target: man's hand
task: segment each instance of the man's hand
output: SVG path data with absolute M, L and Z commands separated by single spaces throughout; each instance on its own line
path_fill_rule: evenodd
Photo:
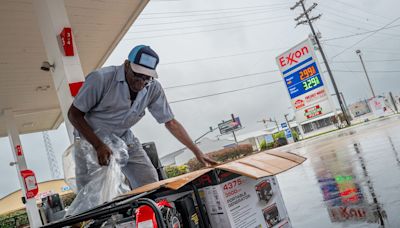
M 93 130 L 89 125 L 83 116 L 87 115 L 85 113 L 81 111 L 73 105 L 72 104 L 68 112 L 68 117 L 71 123 L 84 137 L 95 149 L 97 153 L 98 159 L 99 164 L 102 166 L 107 166 L 109 161 L 109 158 L 112 153 L 111 149 L 99 139 L 93 131 Z
M 112 153 L 111 149 L 105 144 L 104 143 L 97 147 L 96 148 L 99 164 L 102 166 L 107 166 L 109 162 L 109 159 Z
M 197 158 L 203 165 L 207 167 L 214 166 L 219 164 L 218 162 L 208 157 L 207 155 L 201 154 L 201 155 L 197 157 Z

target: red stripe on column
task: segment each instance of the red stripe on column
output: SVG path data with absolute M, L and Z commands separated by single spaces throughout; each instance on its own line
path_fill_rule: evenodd
M 78 93 L 83 84 L 83 80 L 82 82 L 78 82 L 72 83 L 69 84 L 70 92 L 73 97 L 75 97 Z

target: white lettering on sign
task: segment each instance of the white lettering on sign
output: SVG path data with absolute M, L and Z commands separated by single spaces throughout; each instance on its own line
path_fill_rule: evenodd
M 17 157 L 18 156 L 22 156 L 23 154 L 21 145 L 17 145 L 16 148 Z
M 36 198 L 34 199 L 39 200 L 46 197 L 51 195 L 55 193 L 53 190 L 49 190 L 44 192 L 39 192 L 39 194 L 34 197 Z
M 280 67 L 284 67 L 287 65 L 291 66 L 292 65 L 298 63 L 300 58 L 305 55 L 309 53 L 309 49 L 308 46 L 304 46 L 299 49 L 292 52 L 290 52 L 285 56 L 281 56 L 279 59 L 279 61 Z

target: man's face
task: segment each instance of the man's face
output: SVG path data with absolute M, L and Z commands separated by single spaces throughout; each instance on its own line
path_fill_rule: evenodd
M 130 90 L 137 93 L 138 92 L 144 88 L 148 82 L 149 82 L 154 79 L 153 78 L 149 76 L 133 72 L 132 68 L 130 66 L 129 62 L 125 64 L 126 70 L 126 79 L 128 83 Z

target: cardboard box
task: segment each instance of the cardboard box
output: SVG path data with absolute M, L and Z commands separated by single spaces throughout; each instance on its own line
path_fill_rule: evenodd
M 285 227 L 291 227 L 287 212 L 281 195 L 278 183 L 275 176 L 264 177 L 257 180 L 244 176 L 238 176 L 228 172 L 222 172 L 222 174 L 234 178 L 228 178 L 220 179 L 220 184 L 205 187 L 200 189 L 201 195 L 206 208 L 209 219 L 212 227 L 235 228 L 254 228 Z
M 193 199 L 194 198 L 191 186 L 195 186 L 198 190 L 207 214 L 208 220 L 213 228 L 264 228 L 291 227 L 290 222 L 275 175 L 276 175 L 300 164 L 307 159 L 298 155 L 286 152 L 268 151 L 270 152 L 262 152 L 214 167 L 196 171 L 176 177 L 149 184 L 133 190 L 125 195 L 136 195 L 144 192 L 155 191 L 154 195 L 159 195 L 159 199 L 163 198 L 172 201 L 186 194 L 191 194 Z

